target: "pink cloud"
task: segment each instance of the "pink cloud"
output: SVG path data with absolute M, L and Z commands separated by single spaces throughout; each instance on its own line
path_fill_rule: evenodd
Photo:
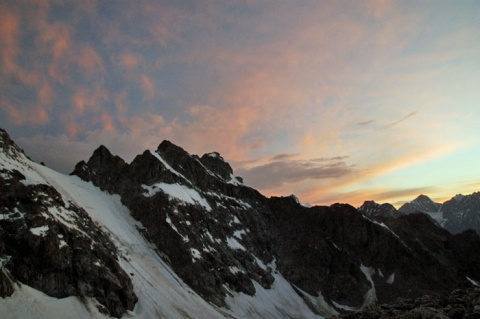
M 121 54 L 118 58 L 118 62 L 125 68 L 129 70 L 135 69 L 139 64 L 141 60 L 141 56 L 140 55 L 136 55 L 132 53 L 128 52 Z
M 14 72 L 16 68 L 16 63 L 15 61 L 19 52 L 18 43 L 20 23 L 19 17 L 4 6 L 0 6 L 0 48 L 1 46 L 0 54 L 2 69 L 3 69 L 2 73 L 7 74 Z
M 145 74 L 141 74 L 143 75 L 140 75 L 140 82 L 141 86 L 145 93 L 147 98 L 149 99 L 153 99 L 155 97 L 156 93 L 156 89 L 154 81 L 150 77 Z

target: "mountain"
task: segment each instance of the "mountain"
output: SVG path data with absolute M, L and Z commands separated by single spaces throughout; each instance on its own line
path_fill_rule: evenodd
M 480 193 L 478 192 L 468 195 L 457 195 L 442 204 L 433 202 L 428 196 L 421 195 L 412 201 L 403 205 L 398 211 L 401 213 L 408 214 L 415 212 L 421 212 L 427 214 L 447 230 L 453 234 L 458 234 L 466 230 L 471 229 L 475 230 L 480 235 Z
M 307 207 L 301 206 L 295 196 L 267 198 L 235 176 L 229 164 L 216 152 L 196 156 L 165 140 L 153 151 L 147 150 L 128 163 L 101 145 L 88 160 L 79 162 L 69 177 L 30 161 L 4 130 L 0 130 L 0 317 L 77 318 L 104 318 L 109 316 L 137 318 L 319 318 L 362 309 L 376 303 L 392 302 L 399 297 L 417 297 L 434 293 L 447 293 L 455 288 L 468 287 L 480 282 L 480 239 L 474 231 L 452 235 L 421 213 L 374 220 L 348 204 Z
M 469 195 L 457 195 L 442 204 L 441 210 L 443 217 L 446 221 L 444 227 L 452 233 L 455 234 L 460 233 L 468 229 L 473 229 L 480 235 L 480 191 Z
M 440 226 L 444 227 L 446 221 L 441 210 L 442 204 L 437 203 L 432 200 L 427 196 L 422 194 L 420 195 L 412 201 L 404 204 L 399 208 L 398 212 L 405 214 L 409 214 L 419 212 L 425 213 L 438 223 Z
M 405 213 L 407 214 L 417 212 L 428 212 L 437 213 L 442 205 L 438 203 L 433 202 L 428 196 L 421 194 L 423 195 L 420 195 L 412 201 L 404 204 L 399 208 L 399 212 Z
M 366 215 L 367 216 L 374 218 L 374 217 L 383 216 L 395 217 L 400 215 L 401 213 L 398 212 L 393 205 L 389 204 L 390 203 L 379 204 L 374 201 L 365 201 L 358 209 L 361 213 Z
M 453 234 L 458 234 L 464 231 L 471 229 L 475 231 L 480 235 L 480 191 L 469 195 L 456 195 L 449 200 L 443 203 L 437 203 L 432 200 L 426 195 L 420 195 L 412 201 L 404 204 L 400 207 L 398 211 L 390 204 L 378 204 L 372 201 L 366 201 L 358 210 L 370 217 L 388 216 L 395 217 L 404 214 L 408 214 L 421 212 L 429 216 L 441 226 Z

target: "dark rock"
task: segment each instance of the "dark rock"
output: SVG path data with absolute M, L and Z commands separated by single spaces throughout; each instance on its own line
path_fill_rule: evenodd
M 443 204 L 442 207 L 443 216 L 446 220 L 444 227 L 452 233 L 457 234 L 469 229 L 474 229 L 480 236 L 480 192 L 477 192 L 470 195 L 462 196 L 456 196 Z
M 70 175 L 76 175 L 86 181 L 91 181 L 102 189 L 112 192 L 118 177 L 126 167 L 127 165 L 124 160 L 117 156 L 112 155 L 110 151 L 104 146 L 102 145 L 96 149 L 86 164 L 83 160 L 76 165 L 74 170 Z
M 107 308 L 111 315 L 118 317 L 128 310 L 132 310 L 136 300 L 131 280 L 118 264 L 116 249 L 107 236 L 90 218 L 86 212 L 71 202 L 65 203 L 60 195 L 53 187 L 44 184 L 28 185 L 23 184 L 24 176 L 18 172 L 12 171 L 8 179 L 6 173 L 0 176 L 0 236 L 0 256 L 10 256 L 9 261 L 1 264 L 0 287 L 4 296 L 12 293 L 12 280 L 19 281 L 54 297 L 61 298 L 69 296 L 94 297 Z
M 401 215 L 401 213 L 396 210 L 395 207 L 390 204 L 386 203 L 382 204 L 379 204 L 373 201 L 365 201 L 358 209 L 360 212 L 372 218 L 381 216 L 382 217 L 396 217 Z
M 221 157 L 219 153 L 213 152 L 214 153 L 209 153 L 202 156 L 200 160 L 205 167 L 215 174 L 221 177 L 227 181 L 231 179 L 233 175 L 233 171 L 229 164 Z
M 440 209 L 442 205 L 438 203 L 433 202 L 428 196 L 424 195 L 419 195 L 417 198 L 412 201 L 408 203 L 406 203 L 399 208 L 399 212 L 407 214 L 419 212 L 438 212 Z

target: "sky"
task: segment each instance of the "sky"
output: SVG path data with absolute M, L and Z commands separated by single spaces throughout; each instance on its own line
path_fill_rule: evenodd
M 409 0 L 335 1 L 331 0 L 131 1 L 122 0 L 54 1 L 0 1 L 0 124 L 32 159 L 64 173 L 70 173 L 78 161 L 87 159 L 101 143 L 128 162 L 147 149 L 155 150 L 162 140 L 169 140 L 195 155 L 218 151 L 245 182 L 268 196 L 295 194 L 303 203 L 327 205 L 339 202 L 360 206 L 366 199 L 398 206 L 422 193 L 441 203 L 458 193 L 469 194 L 480 189 L 480 1 Z

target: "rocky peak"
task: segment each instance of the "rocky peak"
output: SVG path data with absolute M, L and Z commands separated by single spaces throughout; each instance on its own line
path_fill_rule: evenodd
M 230 180 L 233 175 L 233 171 L 230 165 L 222 158 L 218 152 L 208 153 L 203 155 L 200 160 L 204 166 L 210 170 L 210 171 L 226 180 Z
M 393 205 L 389 204 L 390 203 L 379 204 L 372 200 L 373 201 L 366 201 L 357 209 L 361 212 L 366 215 L 370 217 L 385 216 L 389 216 L 394 217 L 398 215 L 398 212 Z
M 399 211 L 403 213 L 424 212 L 424 213 L 431 212 L 438 212 L 442 204 L 436 203 L 427 196 L 422 194 L 412 201 L 408 203 L 406 203 L 400 207 Z
M 0 149 L 4 154 L 13 159 L 19 159 L 21 156 L 25 156 L 24 152 L 21 148 L 17 146 L 6 131 L 0 128 Z
M 180 147 L 167 140 L 163 140 L 159 145 L 156 150 L 169 164 L 173 164 L 177 162 L 183 162 L 187 161 L 191 158 L 190 154 Z
M 454 234 L 459 233 L 467 229 L 474 229 L 480 235 L 480 191 L 469 195 L 461 196 L 458 195 L 442 204 L 441 211 L 446 220 L 444 227 Z
M 86 181 L 93 181 L 95 185 L 99 186 L 102 189 L 112 192 L 119 175 L 127 166 L 126 162 L 118 156 L 114 155 L 104 145 L 100 145 L 93 153 L 87 162 L 82 160 L 76 165 L 74 170 L 70 175 L 76 175 Z
M 115 246 L 105 231 L 95 223 L 86 211 L 56 189 L 39 174 L 39 166 L 29 161 L 9 137 L 1 132 L 3 145 L 8 152 L 0 152 L 0 168 L 0 296 L 4 297 L 10 295 L 18 287 L 17 283 L 23 283 L 52 297 L 62 298 L 70 296 L 87 297 L 94 297 L 104 306 L 98 305 L 102 312 L 119 317 L 128 310 L 132 310 L 136 302 L 136 298 L 130 278 L 118 263 L 119 254 Z M 12 152 L 23 157 L 16 159 L 11 157 Z M 35 178 L 26 179 L 28 175 Z

